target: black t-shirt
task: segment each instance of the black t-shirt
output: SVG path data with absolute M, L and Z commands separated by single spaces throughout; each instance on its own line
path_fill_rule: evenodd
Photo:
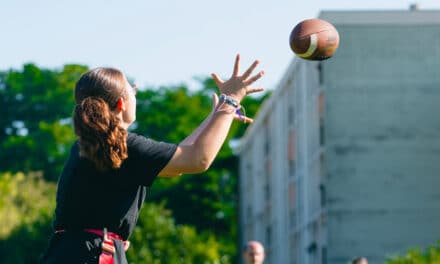
M 81 230 L 85 228 L 102 229 L 106 227 L 109 231 L 119 234 L 124 240 L 128 239 L 136 224 L 141 208 L 146 196 L 147 188 L 151 186 L 157 175 L 169 161 L 175 152 L 178 145 L 161 142 L 157 142 L 129 132 L 127 139 L 128 157 L 122 164 L 120 168 L 100 173 L 89 160 L 79 156 L 79 146 L 77 141 L 73 146 L 68 160 L 64 168 L 58 184 L 54 225 L 54 230 Z

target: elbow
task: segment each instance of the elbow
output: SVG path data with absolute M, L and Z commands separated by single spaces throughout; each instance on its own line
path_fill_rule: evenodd
M 194 174 L 206 172 L 211 165 L 215 157 L 211 152 L 207 151 L 205 147 L 202 147 L 195 144 L 189 146 L 182 146 L 185 152 L 185 158 L 183 163 L 185 168 L 183 171 L 185 173 L 190 173 Z
M 207 171 L 211 165 L 212 162 L 213 161 L 205 157 L 201 157 L 203 158 L 198 159 L 195 165 L 194 166 L 195 173 L 202 173 Z

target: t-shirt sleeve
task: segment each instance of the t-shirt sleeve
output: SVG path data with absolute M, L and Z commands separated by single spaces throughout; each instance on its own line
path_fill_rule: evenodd
M 150 186 L 159 173 L 168 163 L 174 154 L 177 148 L 176 144 L 155 141 L 140 135 L 129 133 L 127 140 L 129 167 L 130 174 L 139 185 Z

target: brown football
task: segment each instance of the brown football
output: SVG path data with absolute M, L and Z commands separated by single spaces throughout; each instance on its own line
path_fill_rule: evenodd
M 311 60 L 324 60 L 333 56 L 339 45 L 339 34 L 335 27 L 329 22 L 319 19 L 307 19 L 297 24 L 291 32 L 289 41 L 292 51 L 298 56 L 304 59 Z

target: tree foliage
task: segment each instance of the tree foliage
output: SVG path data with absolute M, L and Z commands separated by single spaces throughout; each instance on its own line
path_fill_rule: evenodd
M 183 225 L 176 225 L 174 220 L 170 211 L 165 209 L 162 204 L 151 204 L 144 206 L 137 225 L 130 239 L 132 243 L 134 250 L 128 252 L 127 256 L 130 263 L 180 263 L 184 264 L 201 263 L 229 263 L 226 256 L 221 257 L 219 251 L 220 246 L 215 237 L 211 234 L 206 233 L 198 234 L 194 227 Z
M 12 70 L 0 73 L 0 104 L 8 107 L 1 107 L 0 132 L 0 161 L 0 171 L 22 172 L 40 171 L 44 172 L 44 177 L 53 181 L 56 180 L 63 165 L 70 146 L 74 140 L 74 136 L 71 126 L 71 114 L 74 106 L 73 93 L 75 83 L 83 72 L 87 71 L 87 67 L 78 65 L 66 65 L 60 70 L 41 69 L 34 64 L 25 64 L 22 70 Z
M 44 181 L 40 174 L 33 173 L 28 175 L 21 173 L 12 174 L 10 173 L 1 173 L 0 178 L 0 215 L 1 222 L 0 229 L 0 263 L 35 263 L 44 249 L 48 241 L 48 236 L 51 231 L 51 226 L 53 211 L 55 207 L 55 184 Z
M 411 249 L 406 252 L 403 256 L 396 256 L 387 260 L 386 263 L 389 264 L 431 264 L 440 263 L 440 240 L 436 246 L 431 246 L 426 249 L 423 251 L 419 249 Z

